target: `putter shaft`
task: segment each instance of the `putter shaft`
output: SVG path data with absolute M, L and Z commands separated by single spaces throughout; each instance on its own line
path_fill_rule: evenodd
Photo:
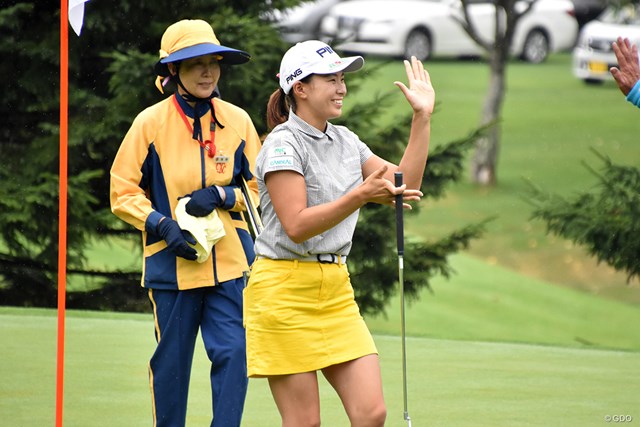
M 400 291 L 401 307 L 401 328 L 402 360 L 403 390 L 404 416 L 404 420 L 407 421 L 409 427 L 411 427 L 411 419 L 408 412 L 408 393 L 406 367 L 406 354 L 405 307 L 404 284 L 403 269 L 404 271 L 404 242 L 403 197 L 400 193 L 395 199 L 396 205 L 396 227 L 397 241 L 398 263 L 398 271 Z M 395 182 L 397 188 L 403 184 L 403 175 L 401 171 L 394 174 Z

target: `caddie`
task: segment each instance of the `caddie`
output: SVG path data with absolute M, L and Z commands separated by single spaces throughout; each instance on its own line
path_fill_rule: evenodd
M 138 114 L 123 140 L 111 168 L 110 196 L 113 213 L 142 232 L 143 256 L 141 285 L 147 290 L 153 313 L 157 345 L 148 365 L 152 400 L 153 426 L 185 426 L 189 383 L 196 336 L 200 332 L 211 366 L 210 375 L 213 411 L 212 427 L 240 427 L 247 386 L 245 333 L 242 322 L 242 296 L 244 277 L 254 259 L 253 242 L 242 213 L 247 208 L 240 189 L 244 178 L 257 201 L 257 187 L 253 172 L 261 142 L 250 117 L 244 110 L 218 98 L 216 88 L 221 75 L 221 64 L 243 64 L 250 60 L 249 53 L 221 45 L 210 24 L 202 20 L 182 20 L 169 26 L 162 37 L 159 61 L 155 64 L 156 85 L 163 94 L 169 83 L 176 88 L 174 93 Z M 198 256 L 203 246 L 175 220 L 178 200 L 185 197 L 191 198 L 182 208 L 193 217 L 207 217 L 215 210 L 224 230 L 224 236 L 210 249 L 210 255 Z

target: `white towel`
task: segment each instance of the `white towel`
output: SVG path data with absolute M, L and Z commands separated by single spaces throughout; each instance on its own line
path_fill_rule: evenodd
M 179 199 L 175 212 L 177 222 L 182 229 L 190 232 L 194 237 L 197 243 L 191 246 L 196 250 L 198 256 L 197 262 L 201 263 L 206 261 L 209 257 L 213 247 L 225 234 L 224 226 L 215 209 L 209 215 L 202 217 L 197 217 L 190 215 L 186 212 L 185 205 L 190 200 L 189 196 Z

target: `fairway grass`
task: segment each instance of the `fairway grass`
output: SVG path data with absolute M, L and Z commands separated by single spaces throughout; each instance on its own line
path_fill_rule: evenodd
M 629 415 L 640 421 L 640 353 L 636 352 L 490 342 L 445 340 L 411 336 L 407 338 L 407 364 L 410 414 L 415 426 L 602 426 L 606 415 Z M 151 317 L 147 314 L 99 313 L 70 311 L 67 317 L 64 411 L 64 426 L 71 427 L 135 426 L 151 425 L 149 391 L 147 385 L 147 362 L 154 348 Z M 3 344 L 0 391 L 0 419 L 3 425 L 18 427 L 53 425 L 55 412 L 56 314 L 55 310 L 39 310 L 0 308 L 0 339 Z M 376 334 L 375 338 L 380 354 L 389 427 L 404 426 L 403 413 L 400 337 Z M 188 427 L 208 426 L 210 407 L 207 360 L 199 341 L 194 364 L 189 404 Z M 280 425 L 278 413 L 270 395 L 266 380 L 251 380 L 243 423 L 243 427 L 267 427 Z M 325 381 L 321 378 L 322 425 L 334 427 L 349 426 L 339 400 Z
M 406 334 L 435 338 L 481 341 L 514 342 L 577 347 L 592 347 L 640 351 L 640 306 L 602 298 L 598 296 L 524 276 L 506 268 L 488 265 L 480 259 L 464 254 L 458 254 L 449 260 L 456 272 L 449 280 L 439 277 L 432 281 L 433 295 L 425 289 L 420 295 L 418 301 L 406 303 Z M 389 304 L 384 315 L 368 316 L 367 323 L 374 332 L 398 335 L 400 331 L 400 303 L 397 295 Z M 410 253 L 405 252 L 405 257 L 410 257 Z

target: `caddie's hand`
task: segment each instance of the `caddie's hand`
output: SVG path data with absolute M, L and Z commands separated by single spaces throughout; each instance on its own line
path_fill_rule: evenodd
M 408 80 L 409 87 L 399 81 L 393 83 L 400 88 L 415 113 L 423 113 L 430 116 L 434 110 L 435 102 L 435 92 L 431 82 L 429 74 L 421 62 L 415 56 L 411 56 L 411 61 L 405 60 L 404 63 Z
M 220 191 L 218 186 L 213 185 L 209 187 L 195 191 L 189 195 L 185 196 L 192 198 L 185 204 L 185 211 L 190 215 L 197 217 L 203 217 L 208 215 L 217 207 L 223 206 L 224 202 L 222 195 L 223 191 Z
M 405 184 L 399 187 L 395 187 L 395 184 L 383 177 L 388 169 L 388 165 L 385 164 L 366 178 L 361 185 L 363 191 L 368 202 L 395 206 L 395 196 L 398 194 L 403 194 L 403 201 L 419 201 L 423 193 L 418 190 L 407 189 Z M 407 203 L 403 203 L 404 209 L 412 209 L 411 205 Z
M 166 241 L 168 249 L 176 255 L 191 261 L 195 261 L 197 258 L 197 253 L 195 249 L 191 247 L 188 243 L 196 245 L 196 240 L 187 230 L 182 230 L 176 221 L 171 218 L 165 217 L 158 224 L 156 233 Z
M 611 67 L 610 72 L 615 80 L 619 88 L 624 95 L 627 96 L 633 87 L 640 78 L 640 69 L 637 46 L 631 43 L 628 38 L 618 37 L 617 41 L 611 44 L 618 62 L 618 67 Z

